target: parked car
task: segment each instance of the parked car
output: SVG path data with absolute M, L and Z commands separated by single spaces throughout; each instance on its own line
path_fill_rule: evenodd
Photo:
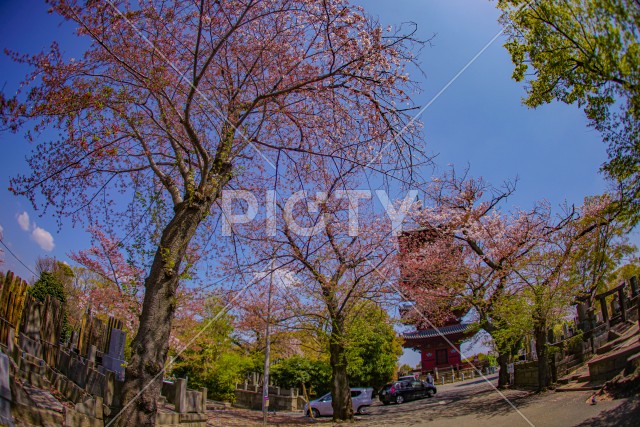
M 310 404 L 305 404 L 303 411 L 308 417 L 312 411 L 314 419 L 320 416 L 333 416 L 332 399 L 331 393 L 328 393 L 323 396 L 310 402 Z M 373 396 L 374 392 L 373 388 L 351 388 L 351 398 L 354 411 L 359 414 L 365 414 L 368 408 L 372 403 Z
M 379 392 L 379 398 L 382 403 L 386 405 L 392 403 L 396 403 L 400 404 L 406 401 L 418 399 L 426 397 L 431 397 L 437 393 L 437 388 L 432 384 L 421 381 L 415 380 L 401 380 L 391 383 L 386 384 Z

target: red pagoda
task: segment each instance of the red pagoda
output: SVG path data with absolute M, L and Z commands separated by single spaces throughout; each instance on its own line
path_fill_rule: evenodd
M 458 367 L 462 368 L 467 364 L 462 361 L 460 353 L 460 344 L 465 340 L 469 338 L 473 333 L 470 329 L 470 325 L 463 323 L 458 319 L 444 326 L 435 328 L 419 329 L 413 332 L 408 332 L 403 334 L 404 342 L 403 346 L 421 352 L 421 369 L 423 374 L 434 371 L 434 368 L 441 370 L 452 367 Z
M 440 371 L 449 368 L 464 368 L 468 364 L 462 361 L 460 350 L 461 343 L 472 336 L 474 332 L 469 324 L 462 322 L 462 318 L 467 310 L 451 307 L 448 311 L 448 315 L 439 317 L 446 319 L 439 324 L 424 325 L 424 322 L 416 321 L 411 314 L 416 311 L 412 303 L 400 307 L 400 313 L 406 324 L 410 322 L 416 326 L 416 331 L 407 332 L 402 335 L 404 339 L 403 347 L 412 349 L 421 353 L 421 370 L 423 375 L 436 369 Z M 401 254 L 406 254 L 420 249 L 424 245 L 428 245 L 432 242 L 438 230 L 433 228 L 423 228 L 405 232 L 399 236 L 400 250 Z M 405 271 L 404 264 L 401 263 L 403 285 L 412 280 L 420 280 L 424 281 L 419 285 L 429 287 L 430 284 L 422 279 L 418 279 L 410 275 Z M 451 245 L 451 250 L 456 250 L 454 245 Z

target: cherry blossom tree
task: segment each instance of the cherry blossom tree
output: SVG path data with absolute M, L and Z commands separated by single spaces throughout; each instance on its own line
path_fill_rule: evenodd
M 425 206 L 413 215 L 422 228 L 415 238 L 408 238 L 402 253 L 403 279 L 400 283 L 403 289 L 422 311 L 423 318 L 434 312 L 466 311 L 472 307 L 479 327 L 493 336 L 499 355 L 500 371 L 499 386 L 507 385 L 506 365 L 510 355 L 520 343 L 524 328 L 530 326 L 535 337 L 541 387 L 545 388 L 548 380 L 546 375 L 547 369 L 546 333 L 552 322 L 564 314 L 581 288 L 569 281 L 570 259 L 575 256 L 579 242 L 609 225 L 620 214 L 620 205 L 610 196 L 592 198 L 581 208 L 567 207 L 563 213 L 554 216 L 548 203 L 537 203 L 528 211 L 516 209 L 508 211 L 502 206 L 515 187 L 508 183 L 502 188 L 496 188 L 479 179 L 452 171 L 436 179 L 427 192 Z M 439 321 L 435 318 L 428 323 L 437 326 Z M 514 309 L 514 303 L 521 304 L 520 310 Z
M 135 233 L 137 244 L 144 245 L 148 258 L 140 322 L 127 369 L 122 401 L 125 406 L 117 416 L 118 425 L 153 424 L 167 352 L 177 290 L 187 250 L 197 247 L 204 250 L 215 222 L 215 202 L 230 183 L 256 180 L 280 155 L 282 163 L 307 164 L 315 157 L 340 158 L 376 169 L 389 157 L 397 163 L 412 164 L 409 154 L 416 129 L 409 123 L 407 111 L 413 107 L 406 93 L 411 87 L 403 67 L 414 58 L 411 28 L 384 29 L 360 9 L 343 0 L 311 1 L 306 0 L 165 2 L 146 0 L 140 2 L 51 0 L 51 10 L 77 26 L 76 34 L 89 45 L 81 58 L 65 58 L 62 47 L 53 41 L 50 50 L 33 56 L 10 52 L 15 61 L 33 68 L 18 95 L 3 95 L 0 100 L 3 127 L 13 131 L 27 130 L 27 138 L 38 143 L 28 161 L 32 171 L 11 180 L 13 192 L 28 197 L 34 205 L 53 209 L 59 217 L 82 221 L 96 227 L 111 221 L 122 234 Z M 55 136 L 47 138 L 40 132 L 53 128 Z M 377 155 L 390 142 L 390 148 Z
M 286 269 L 296 280 L 290 280 L 284 298 L 289 317 L 305 327 L 314 329 L 327 337 L 329 358 L 332 371 L 331 386 L 333 416 L 336 421 L 354 420 L 349 386 L 348 367 L 348 330 L 365 302 L 383 303 L 394 290 L 388 285 L 396 280 L 394 241 L 390 222 L 383 212 L 378 212 L 367 190 L 357 190 L 364 180 L 361 168 L 349 162 L 317 157 L 308 165 L 297 165 L 287 179 L 279 179 L 273 202 L 274 214 L 272 218 L 263 218 L 234 228 L 234 237 L 245 243 L 252 250 L 246 268 L 270 259 L 276 269 Z M 270 226 L 272 233 L 259 233 Z
M 494 187 L 482 180 L 470 177 L 467 171 L 461 175 L 452 170 L 437 178 L 426 192 L 424 206 L 413 215 L 420 227 L 419 232 L 408 234 L 404 240 L 401 258 L 403 277 L 400 285 L 407 298 L 413 301 L 420 314 L 416 319 L 423 326 L 439 326 L 455 313 L 459 315 L 473 309 L 479 327 L 494 337 L 500 330 L 502 338 L 495 341 L 499 355 L 500 371 L 499 386 L 507 385 L 506 366 L 514 341 L 503 339 L 505 327 L 509 325 L 502 317 L 502 304 L 519 291 L 514 269 L 520 261 L 537 243 L 547 226 L 550 213 L 548 206 L 540 203 L 529 211 L 516 210 L 506 213 L 500 211 L 501 205 L 514 190 L 513 183 L 507 183 L 501 188 Z
M 92 230 L 96 244 L 89 249 L 71 253 L 69 257 L 80 265 L 74 268 L 74 283 L 70 292 L 69 304 L 74 305 L 74 311 L 81 316 L 88 311 L 105 320 L 110 316 L 122 320 L 126 331 L 131 334 L 137 330 L 142 307 L 143 295 L 144 271 L 124 255 L 119 241 L 98 230 Z M 176 293 L 176 312 L 170 335 L 170 348 L 177 351 L 189 340 L 184 341 L 185 331 L 192 331 L 196 317 L 201 316 L 205 308 L 206 295 L 197 288 L 180 287 Z

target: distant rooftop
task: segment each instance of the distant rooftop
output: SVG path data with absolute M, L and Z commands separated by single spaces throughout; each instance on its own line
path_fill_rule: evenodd
M 466 332 L 470 331 L 471 324 L 455 324 L 436 328 L 432 328 L 410 332 L 405 333 L 401 336 L 405 339 L 411 339 L 430 338 L 439 336 L 444 335 L 449 335 Z

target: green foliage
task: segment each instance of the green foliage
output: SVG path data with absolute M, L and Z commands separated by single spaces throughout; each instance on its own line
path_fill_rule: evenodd
M 496 356 L 493 354 L 488 354 L 483 358 L 486 359 L 490 367 L 491 366 L 497 366 L 498 364 L 498 362 Z
M 583 108 L 592 125 L 601 133 L 608 144 L 610 161 L 603 168 L 612 177 L 626 184 L 633 210 L 637 213 L 640 190 L 640 46 L 640 4 L 635 0 L 566 0 L 561 2 L 550 0 L 532 2 L 525 0 L 500 0 L 497 5 L 503 12 L 501 19 L 510 38 L 505 45 L 515 65 L 513 78 L 518 81 L 527 80 L 527 96 L 524 103 L 532 108 L 556 100 Z
M 584 340 L 583 332 L 581 331 L 580 331 L 566 341 L 566 347 L 570 353 L 576 354 L 580 352 L 582 347 L 582 344 Z
M 212 399 L 233 402 L 235 401 L 235 384 L 239 382 L 247 371 L 250 364 L 246 356 L 234 351 L 220 351 L 212 357 L 212 353 L 210 349 L 206 349 L 203 353 L 197 354 L 192 351 L 183 358 L 181 354 L 180 361 L 172 371 L 173 375 L 180 378 L 188 378 L 188 384 L 189 388 L 196 389 L 203 387 L 208 388 L 208 396 Z
M 631 277 L 636 276 L 640 280 L 640 265 L 633 263 L 629 263 L 620 267 L 611 273 L 607 276 L 607 280 L 610 284 L 615 285 L 620 283 L 624 281 L 628 281 Z
M 532 316 L 531 307 L 524 295 L 516 294 L 518 295 L 507 295 L 497 301 L 494 308 L 492 321 L 495 329 L 490 332 L 496 348 L 500 353 L 515 354 L 522 344 L 523 337 L 532 330 Z
M 184 339 L 188 339 L 192 336 L 202 331 L 196 340 L 181 354 L 171 370 L 173 376 L 181 378 L 188 378 L 188 387 L 196 389 L 200 387 L 207 387 L 209 396 L 213 399 L 233 402 L 235 398 L 235 386 L 253 366 L 252 359 L 233 344 L 233 328 L 232 319 L 229 315 L 213 316 L 222 308 L 217 301 L 211 301 L 209 307 L 210 315 L 195 324 L 191 331 Z
M 271 369 L 271 375 L 274 383 L 286 388 L 296 388 L 301 389 L 301 384 L 304 383 L 308 393 L 317 396 L 324 394 L 330 390 L 331 374 L 331 368 L 328 361 L 320 360 L 311 360 L 305 356 L 295 355 L 289 358 L 284 359 L 273 365 Z
M 71 335 L 71 328 L 69 324 L 66 309 L 66 294 L 63 283 L 60 280 L 55 274 L 44 271 L 41 274 L 39 279 L 27 290 L 27 294 L 44 303 L 47 295 L 60 301 L 63 312 L 61 340 L 65 340 Z
M 407 364 L 402 364 L 398 369 L 398 376 L 402 376 L 409 375 L 413 369 L 412 367 Z
M 61 282 L 55 275 L 49 272 L 42 272 L 39 279 L 35 282 L 33 286 L 28 289 L 27 293 L 43 303 L 47 295 L 49 295 L 57 299 L 62 303 L 66 303 L 66 295 L 63 284 Z
M 606 210 L 593 217 L 586 217 L 581 220 L 581 226 L 585 228 L 594 223 L 602 224 L 577 241 L 569 262 L 570 267 L 568 280 L 575 289 L 580 293 L 583 298 L 591 298 L 593 295 L 608 290 L 612 273 L 622 260 L 636 252 L 637 248 L 628 241 L 629 224 L 625 221 L 621 221 L 615 212 Z M 610 200 L 610 196 L 604 195 L 585 198 L 585 206 Z
M 378 388 L 392 379 L 396 369 L 398 359 L 402 353 L 402 342 L 397 336 L 387 312 L 374 303 L 364 302 L 354 308 L 346 329 L 345 343 L 348 375 L 350 386 L 369 386 Z M 310 395 L 320 395 L 329 391 L 332 371 L 328 359 L 328 349 L 324 348 L 325 355 L 318 360 L 298 355 L 281 360 L 272 366 L 271 375 L 275 383 L 283 387 L 300 387 L 303 382 Z M 327 339 L 324 345 L 328 345 Z
M 354 310 L 354 314 L 347 329 L 347 370 L 351 386 L 371 386 L 377 389 L 392 379 L 398 360 L 402 353 L 402 342 L 397 336 L 387 312 L 376 304 L 369 302 L 364 302 Z

